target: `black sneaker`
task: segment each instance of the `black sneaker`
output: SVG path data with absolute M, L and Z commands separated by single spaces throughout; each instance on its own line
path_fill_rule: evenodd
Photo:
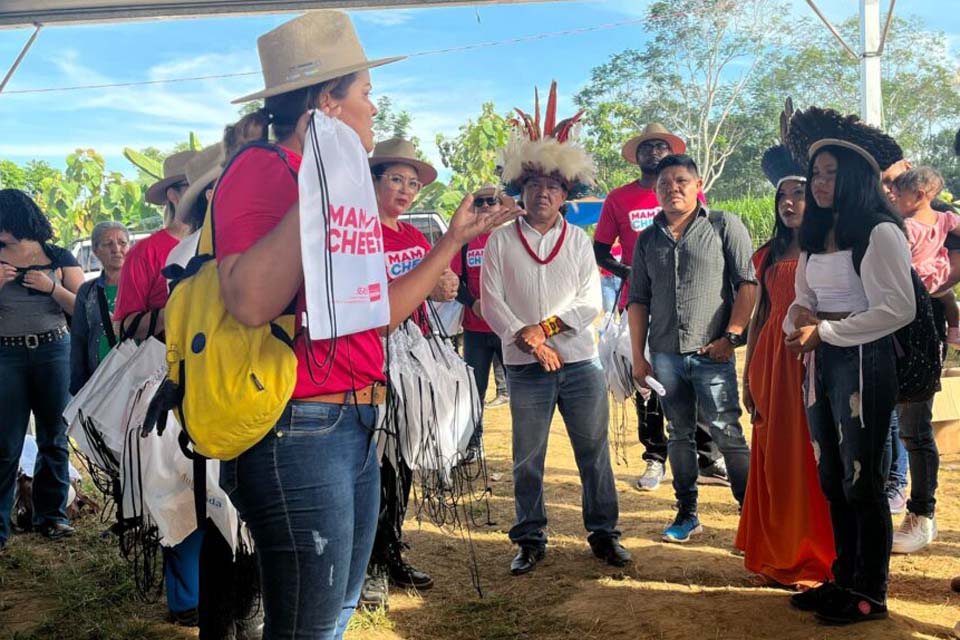
M 169 622 L 176 625 L 186 627 L 199 627 L 199 616 L 197 608 L 191 609 L 179 612 L 168 611 L 167 620 Z
M 795 608 L 802 611 L 817 611 L 824 603 L 833 598 L 844 590 L 832 582 L 825 582 L 818 586 L 795 594 L 790 597 L 790 604 Z
M 831 625 L 843 625 L 888 618 L 888 607 L 883 603 L 856 592 L 845 590 L 843 596 L 831 598 L 824 603 L 816 612 L 815 617 L 821 623 Z
M 712 485 L 729 487 L 730 483 L 724 459 L 720 457 L 712 463 L 699 469 L 697 484 L 702 485 Z

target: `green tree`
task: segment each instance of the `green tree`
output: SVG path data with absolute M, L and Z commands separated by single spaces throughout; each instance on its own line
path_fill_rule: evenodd
M 417 208 L 423 210 L 436 210 L 447 216 L 451 215 L 466 193 L 470 193 L 487 183 L 497 184 L 499 180 L 497 173 L 497 152 L 506 145 L 511 129 L 505 117 L 496 113 L 494 102 L 487 102 L 482 105 L 481 113 L 476 120 L 471 119 L 460 127 L 457 135 L 449 138 L 441 134 L 437 134 L 436 141 L 443 165 L 453 172 L 446 184 L 439 181 L 425 188 L 417 202 Z
M 0 160 L 0 188 L 13 188 L 20 189 L 32 195 L 39 192 L 44 179 L 57 175 L 61 172 L 43 160 L 30 160 L 22 166 L 8 160 Z
M 698 162 L 708 192 L 720 178 L 730 158 L 749 133 L 747 120 L 739 116 L 749 111 L 748 90 L 764 59 L 764 54 L 780 43 L 785 5 L 775 0 L 675 0 L 653 2 L 647 12 L 646 28 L 651 38 L 642 48 L 626 50 L 611 57 L 608 62 L 593 69 L 590 82 L 576 97 L 577 105 L 587 109 L 587 145 L 594 153 L 599 166 L 600 186 L 604 191 L 637 175 L 619 155 L 619 148 L 632 133 L 651 121 L 661 122 L 688 141 L 688 153 Z

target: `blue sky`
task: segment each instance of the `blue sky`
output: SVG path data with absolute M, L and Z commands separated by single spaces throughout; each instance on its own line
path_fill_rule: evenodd
M 193 130 L 206 145 L 217 140 L 224 124 L 236 120 L 237 109 L 229 100 L 262 87 L 262 79 L 257 75 L 239 78 L 84 91 L 29 94 L 0 94 L 0 157 L 20 162 L 37 157 L 62 167 L 64 156 L 79 147 L 93 147 L 106 156 L 108 168 L 132 175 L 134 170 L 120 154 L 123 146 L 170 148 Z M 545 90 L 551 79 L 559 80 L 561 116 L 570 115 L 572 96 L 587 82 L 591 68 L 627 47 L 642 45 L 646 36 L 641 22 L 577 34 L 437 55 L 418 56 L 373 71 L 374 94 L 387 96 L 413 116 L 413 132 L 425 142 L 426 151 L 438 162 L 432 142 L 436 133 L 453 134 L 461 123 L 478 113 L 482 102 L 493 100 L 501 112 L 511 107 L 531 108 L 535 83 Z M 7 89 L 11 91 L 29 88 L 140 81 L 259 70 L 255 44 L 257 36 L 290 18 L 289 14 L 269 16 L 137 22 L 117 24 L 45 28 Z M 369 58 L 406 54 L 641 19 L 649 0 L 609 0 L 592 2 L 562 2 L 385 11 L 356 11 L 351 14 Z M 960 58 L 960 11 L 943 12 L 943 5 L 957 0 L 900 0 L 896 13 L 921 16 L 928 29 L 945 31 L 950 37 L 952 55 Z M 5 71 L 29 35 L 29 30 L 0 30 L 0 72 Z M 818 3 L 835 22 L 857 14 L 857 0 L 823 0 Z M 813 15 L 803 0 L 790 0 L 797 15 Z

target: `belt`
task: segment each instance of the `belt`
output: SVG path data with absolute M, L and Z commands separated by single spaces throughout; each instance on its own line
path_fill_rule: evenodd
M 300 402 L 342 404 L 364 404 L 375 405 L 384 403 L 386 399 L 386 388 L 383 383 L 378 382 L 361 389 L 337 393 L 325 394 L 302 398 L 295 398 L 295 401 Z
M 822 320 L 828 320 L 832 321 L 841 320 L 848 318 L 851 314 L 851 312 L 818 312 L 817 317 Z
M 5 347 L 25 347 L 28 349 L 35 349 L 41 345 L 58 341 L 70 333 L 65 325 L 56 329 L 36 334 L 31 334 L 16 336 L 0 336 L 0 346 Z

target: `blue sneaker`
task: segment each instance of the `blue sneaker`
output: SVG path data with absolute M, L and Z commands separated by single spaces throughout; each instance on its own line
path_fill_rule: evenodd
M 662 535 L 662 541 L 670 543 L 684 543 L 689 541 L 691 536 L 702 533 L 703 529 L 696 514 L 687 512 L 681 510 L 678 513 L 672 525 L 665 529 Z

